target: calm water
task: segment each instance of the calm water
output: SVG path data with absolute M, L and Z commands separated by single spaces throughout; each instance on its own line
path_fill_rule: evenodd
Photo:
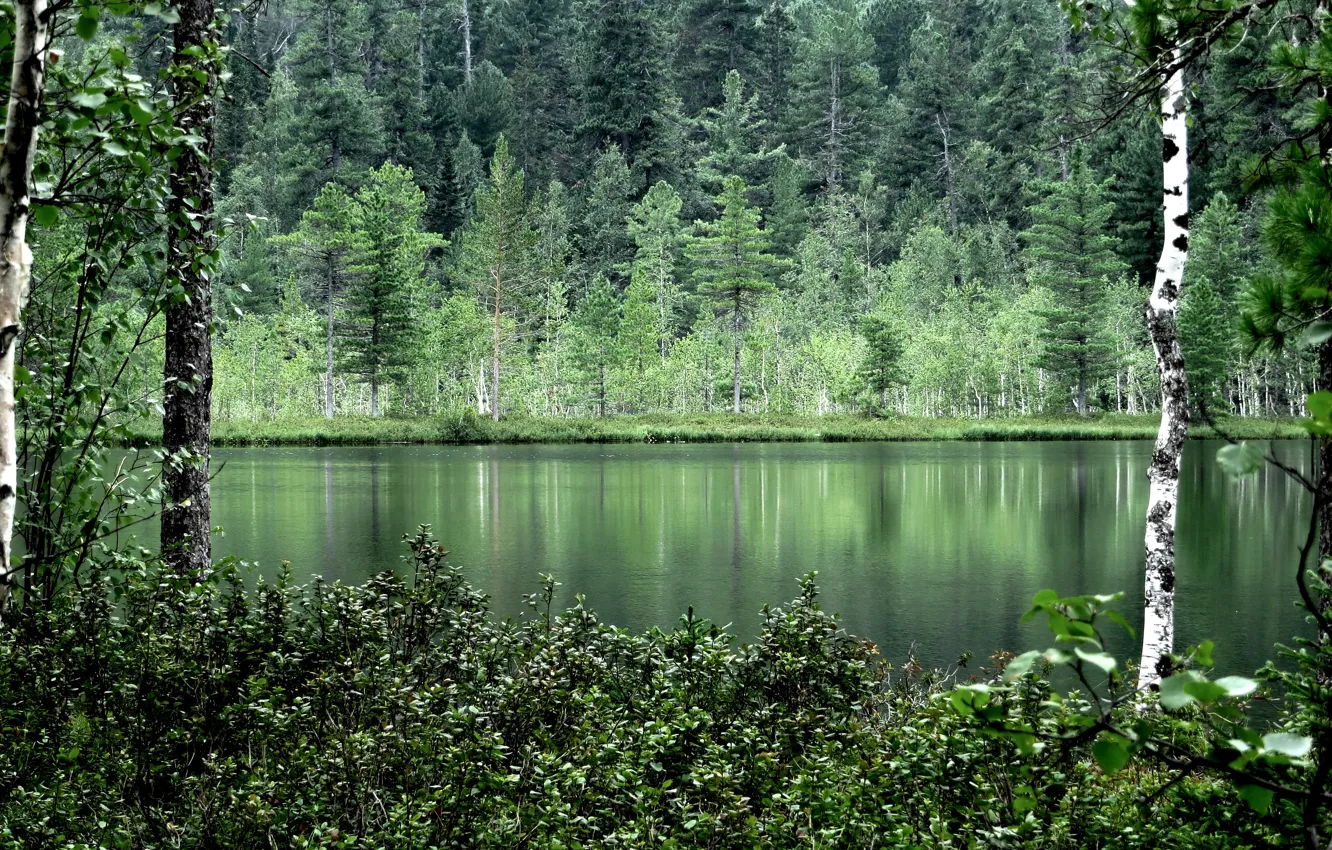
M 889 658 L 902 659 L 914 645 L 923 661 L 946 665 L 962 653 L 1047 646 L 1041 626 L 1017 624 L 1033 593 L 1050 586 L 1066 593 L 1127 591 L 1126 611 L 1139 607 L 1142 534 L 1150 443 L 1016 443 L 410 447 L 225 450 L 215 456 L 226 464 L 213 486 L 214 521 L 226 529 L 214 550 L 257 561 L 266 572 L 285 558 L 301 573 L 353 582 L 399 563 L 402 535 L 427 522 L 500 612 L 516 613 L 542 571 L 556 574 L 566 600 L 579 591 L 605 620 L 633 628 L 671 624 L 689 607 L 747 637 L 754 635 L 762 605 L 791 599 L 800 574 L 817 569 L 826 608 L 840 612 L 849 630 L 875 640 Z M 1276 471 L 1235 484 L 1215 465 L 1216 444 L 1190 443 L 1185 468 L 1179 538 L 1179 639 L 1216 638 L 1219 662 L 1229 670 L 1251 670 L 1304 625 L 1292 606 L 1295 541 L 1301 535 L 1307 499 Z M 1280 447 L 1291 461 L 1305 462 L 1307 447 L 1292 443 Z

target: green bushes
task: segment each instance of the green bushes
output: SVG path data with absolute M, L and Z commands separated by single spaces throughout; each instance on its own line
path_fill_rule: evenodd
M 764 611 L 760 638 L 744 647 L 690 612 L 674 631 L 634 635 L 601 623 L 583 606 L 552 613 L 553 580 L 528 600 L 532 613 L 518 622 L 497 620 L 425 531 L 413 540 L 408 580 L 384 573 L 360 587 L 320 584 L 295 589 L 287 578 L 247 591 L 233 563 L 202 585 L 128 563 L 122 576 L 97 575 L 48 610 L 28 607 L 0 635 L 0 848 L 513 847 L 1243 847 L 1284 841 L 1278 820 L 1251 814 L 1223 782 L 1136 768 L 1108 778 L 1079 750 L 1037 755 L 1039 807 L 1015 806 L 1019 759 L 1011 742 L 980 733 L 939 698 L 946 683 L 913 667 L 896 669 L 820 609 L 810 577 L 790 606 Z M 1019 709 L 1034 714 L 1050 693 L 1034 683 Z

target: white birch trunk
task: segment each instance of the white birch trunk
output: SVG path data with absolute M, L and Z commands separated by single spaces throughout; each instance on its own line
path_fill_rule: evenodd
M 14 370 L 16 341 L 21 329 L 22 310 L 27 298 L 32 256 L 26 241 L 26 228 L 29 216 L 30 186 L 44 83 L 48 36 L 49 13 L 46 0 L 13 0 L 15 23 L 10 88 L 3 145 L 0 149 L 0 606 L 7 601 L 15 570 L 12 561 L 12 540 L 17 498 L 17 456 Z
M 1161 422 L 1149 471 L 1150 491 L 1146 520 L 1143 648 L 1138 683 L 1140 689 L 1158 686 L 1174 643 L 1175 536 L 1181 459 L 1188 427 L 1188 387 L 1177 332 L 1176 320 L 1188 250 L 1189 231 L 1187 105 L 1182 68 L 1169 77 L 1162 106 L 1164 217 L 1164 246 L 1146 316 L 1156 356 L 1161 384 Z

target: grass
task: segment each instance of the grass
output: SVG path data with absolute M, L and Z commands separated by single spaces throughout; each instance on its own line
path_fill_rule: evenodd
M 771 442 L 972 441 L 1107 440 L 1154 439 L 1159 422 L 1157 415 L 1041 416 L 994 419 L 891 418 L 875 419 L 850 415 L 825 416 L 704 414 L 700 415 L 652 415 L 597 418 L 512 418 L 497 423 L 468 416 L 369 419 L 362 417 L 273 421 L 219 421 L 213 428 L 215 446 L 253 446 L 523 443 Z M 1254 419 L 1226 418 L 1218 425 L 1233 437 L 1252 440 L 1295 438 L 1307 435 L 1296 419 Z M 1214 438 L 1218 434 L 1208 426 L 1194 425 L 1191 438 Z M 156 444 L 159 434 L 145 431 L 136 442 Z

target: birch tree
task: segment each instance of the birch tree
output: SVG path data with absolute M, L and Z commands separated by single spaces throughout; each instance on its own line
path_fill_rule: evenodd
M 1161 387 L 1161 419 L 1149 472 L 1150 488 L 1146 519 L 1143 648 L 1138 682 L 1140 688 L 1155 686 L 1168 673 L 1169 655 L 1173 649 L 1175 594 L 1175 540 L 1181 460 L 1189 426 L 1188 383 L 1177 328 L 1177 317 L 1188 253 L 1189 206 L 1188 183 L 1187 101 L 1183 66 L 1178 64 L 1168 77 L 1161 105 L 1164 243 L 1145 315 L 1156 358 Z
M 8 599 L 12 577 L 12 543 L 18 483 L 15 407 L 15 342 L 21 330 L 22 312 L 27 297 L 32 259 L 26 235 L 31 197 L 31 182 L 44 89 L 45 61 L 49 46 L 49 12 L 46 0 L 13 0 L 14 22 L 11 73 L 3 146 L 0 150 L 0 606 Z

